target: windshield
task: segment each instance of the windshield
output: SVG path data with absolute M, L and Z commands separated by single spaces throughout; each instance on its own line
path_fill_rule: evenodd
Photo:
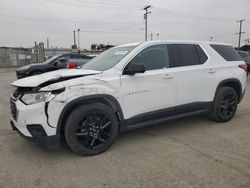
M 108 50 L 104 52 L 98 56 L 91 60 L 86 64 L 82 67 L 82 69 L 95 70 L 97 70 L 102 71 L 107 70 L 113 67 L 117 64 L 128 54 L 137 46 L 128 46 L 126 47 L 115 47 Z
M 61 55 L 56 55 L 54 56 L 53 56 L 45 61 L 44 63 L 48 64 L 49 63 L 53 61 L 59 57 Z

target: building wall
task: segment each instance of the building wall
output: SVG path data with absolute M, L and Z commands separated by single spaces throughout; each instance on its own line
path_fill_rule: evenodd
M 19 66 L 21 66 L 32 63 L 31 62 L 31 58 L 32 58 L 31 54 L 31 49 L 21 48 L 20 48 L 0 47 L 0 68 L 21 67 Z

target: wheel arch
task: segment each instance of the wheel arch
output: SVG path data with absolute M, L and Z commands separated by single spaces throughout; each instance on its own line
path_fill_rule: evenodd
M 83 96 L 75 99 L 66 104 L 66 105 L 61 112 L 57 123 L 57 127 L 56 134 L 61 134 L 64 129 L 65 124 L 68 117 L 71 111 L 81 105 L 95 103 L 101 103 L 107 105 L 113 109 L 118 119 L 118 121 L 122 121 L 124 118 L 122 110 L 120 105 L 116 98 L 110 95 L 104 94 L 96 94 L 98 95 L 87 96 Z
M 214 97 L 214 101 L 216 96 L 216 95 L 219 89 L 223 86 L 231 87 L 232 88 L 236 91 L 238 98 L 238 102 L 240 102 L 242 93 L 242 86 L 241 82 L 238 79 L 234 78 L 230 78 L 232 79 L 227 79 L 220 82 L 217 87 L 216 90 Z

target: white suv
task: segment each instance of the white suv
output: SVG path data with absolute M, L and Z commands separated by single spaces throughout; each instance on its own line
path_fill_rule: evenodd
M 115 140 L 119 132 L 151 125 L 170 119 L 202 113 L 207 113 L 215 120 L 221 122 L 229 121 L 233 117 L 245 91 L 247 75 L 247 66 L 230 44 L 182 41 L 150 41 L 150 42 L 127 44 L 112 48 L 93 59 L 80 70 L 60 70 L 26 78 L 15 81 L 12 85 L 17 87 L 11 98 L 11 124 L 13 128 L 26 137 L 31 139 L 37 143 L 45 145 L 51 148 L 59 146 L 61 138 L 65 138 L 69 146 L 74 152 L 84 155 L 95 155 L 107 150 Z

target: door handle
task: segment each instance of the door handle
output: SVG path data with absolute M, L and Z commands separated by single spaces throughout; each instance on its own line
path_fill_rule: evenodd
M 169 74 L 167 74 L 163 76 L 163 79 L 172 79 L 173 77 L 173 75 Z
M 214 69 L 210 69 L 209 68 L 208 73 L 215 73 L 217 71 Z

